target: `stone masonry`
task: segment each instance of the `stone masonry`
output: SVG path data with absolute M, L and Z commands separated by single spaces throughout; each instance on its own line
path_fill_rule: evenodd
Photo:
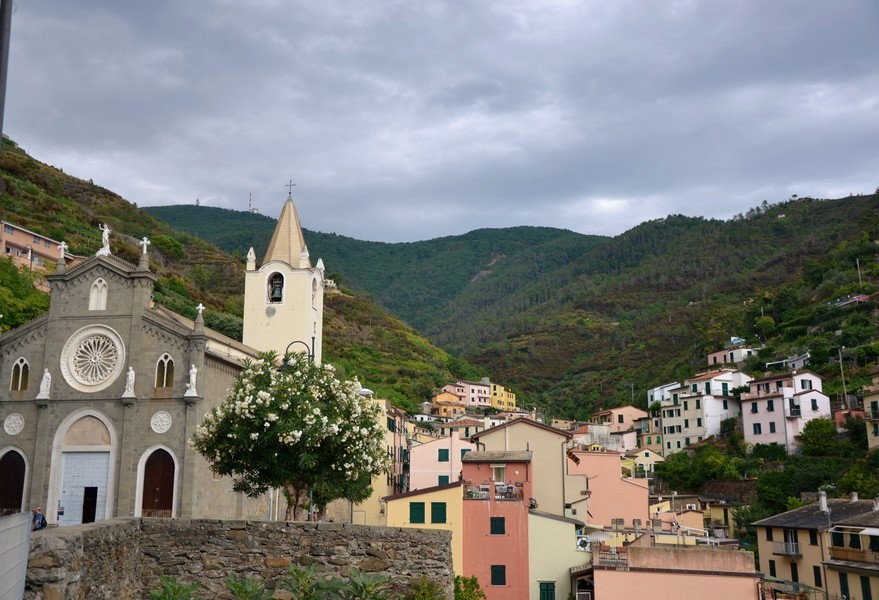
M 329 523 L 301 523 L 167 519 L 117 519 L 88 525 L 50 529 L 33 533 L 25 596 L 25 600 L 95 600 L 104 599 L 135 600 L 148 597 L 149 590 L 157 589 L 160 575 L 176 576 L 179 581 L 197 581 L 209 597 L 230 598 L 225 589 L 225 579 L 231 573 L 244 577 L 259 576 L 267 582 L 267 586 L 274 589 L 291 564 L 305 566 L 316 564 L 320 573 L 345 576 L 354 568 L 391 577 L 397 591 L 402 592 L 423 575 L 443 585 L 451 596 L 453 578 L 449 532 Z M 277 591 L 275 598 L 289 598 L 283 592 Z

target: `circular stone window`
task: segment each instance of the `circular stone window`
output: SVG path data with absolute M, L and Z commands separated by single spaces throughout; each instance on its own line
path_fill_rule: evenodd
M 122 372 L 125 364 L 125 351 L 123 341 L 116 331 L 108 327 L 100 325 L 93 325 L 82 328 L 73 334 L 64 345 L 61 354 L 61 372 L 66 382 L 75 389 L 84 392 L 95 392 L 105 389 L 115 381 Z

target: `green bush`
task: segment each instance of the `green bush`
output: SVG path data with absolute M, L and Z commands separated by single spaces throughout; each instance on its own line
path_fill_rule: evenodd
M 158 235 L 151 239 L 153 247 L 157 249 L 167 256 L 173 257 L 178 259 L 182 259 L 184 255 L 184 247 L 182 243 L 171 237 L 163 235 Z
M 486 596 L 475 576 L 469 578 L 460 576 L 456 576 L 454 582 L 454 600 L 485 600 Z
M 149 596 L 150 600 L 192 600 L 200 597 L 194 593 L 201 586 L 197 583 L 185 584 L 177 581 L 177 577 L 169 577 L 161 576 L 160 581 L 161 589 L 150 591 Z
M 447 597 L 441 585 L 436 582 L 429 580 L 426 576 L 422 575 L 419 581 L 411 587 L 405 597 L 406 600 L 446 600 Z
M 227 589 L 232 593 L 233 597 L 239 600 L 271 600 L 274 592 L 265 590 L 264 582 L 258 578 L 239 578 L 234 574 L 230 574 L 226 580 Z

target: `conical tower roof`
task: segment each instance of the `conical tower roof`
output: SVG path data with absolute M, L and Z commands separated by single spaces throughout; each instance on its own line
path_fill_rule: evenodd
M 281 261 L 295 268 L 311 268 L 308 250 L 304 240 L 298 214 L 292 196 L 288 195 L 269 244 L 267 250 L 263 264 L 273 261 Z

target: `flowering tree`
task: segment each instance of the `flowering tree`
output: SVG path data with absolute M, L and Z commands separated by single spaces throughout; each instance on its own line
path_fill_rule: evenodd
M 320 507 L 339 497 L 358 503 L 371 495 L 371 478 L 389 469 L 389 457 L 385 450 L 380 418 L 383 408 L 359 394 L 361 387 L 357 381 L 338 381 L 331 365 L 317 366 L 300 354 L 287 355 L 287 369 L 276 369 L 276 355 L 271 352 L 261 354 L 258 360 L 247 362 L 224 403 L 209 412 L 191 440 L 191 445 L 206 457 L 215 472 L 234 477 L 234 490 L 256 497 L 272 488 L 282 488 L 288 503 L 286 515 L 287 520 L 298 518 L 298 509 L 310 493 Z

